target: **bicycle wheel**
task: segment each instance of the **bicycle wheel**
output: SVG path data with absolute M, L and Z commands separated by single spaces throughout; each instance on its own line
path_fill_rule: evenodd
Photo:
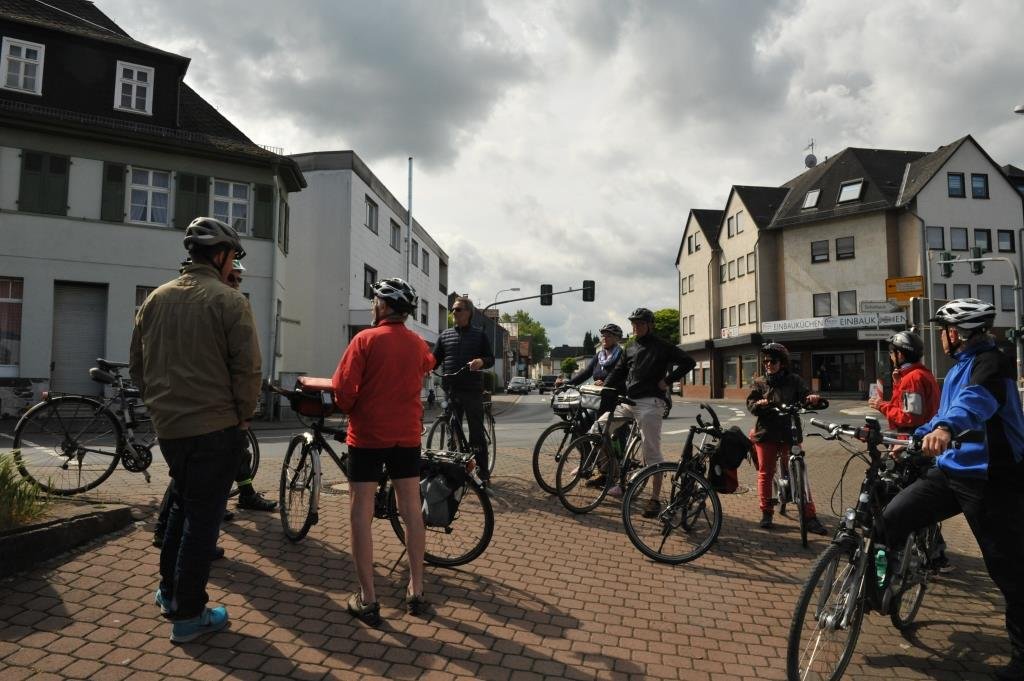
M 250 428 L 245 431 L 246 435 L 246 450 L 248 454 L 250 462 L 248 479 L 252 480 L 255 479 L 258 470 L 260 459 L 260 453 L 258 440 L 253 430 Z M 229 494 L 229 498 L 237 495 L 239 491 L 237 481 L 233 481 Z
M 789 500 L 789 486 L 790 480 L 784 478 L 782 474 L 782 466 L 777 462 L 772 482 L 772 492 L 773 498 L 778 502 L 778 510 L 781 515 L 786 515 L 786 507 Z
M 470 477 L 461 488 L 452 493 L 460 495 L 458 509 L 451 523 L 444 527 L 425 527 L 425 544 L 424 561 L 429 564 L 444 567 L 456 567 L 473 561 L 485 551 L 492 537 L 494 528 L 494 512 L 489 498 L 480 485 Z M 401 544 L 405 545 L 405 529 L 398 512 L 395 491 L 392 485 L 388 497 L 389 518 L 393 529 Z
M 714 544 L 721 530 L 723 519 L 721 504 L 717 494 L 704 477 L 688 469 L 682 476 L 677 475 L 679 463 L 664 462 L 643 468 L 630 483 L 623 498 L 622 513 L 624 526 L 628 537 L 637 549 L 654 561 L 669 564 L 679 564 L 691 561 L 701 556 Z M 662 489 L 657 498 L 653 492 L 654 479 L 662 475 Z M 652 512 L 651 501 L 659 499 L 657 514 L 652 517 L 644 517 Z M 659 503 L 662 498 L 666 499 L 666 504 Z
M 805 514 L 807 502 L 806 477 L 803 461 L 796 457 L 791 457 L 789 462 L 790 474 L 790 482 L 792 493 L 792 498 L 795 503 L 802 547 L 808 548 L 808 531 Z
M 489 412 L 484 415 L 485 422 L 484 427 L 485 435 L 488 452 L 488 477 L 492 476 L 494 472 L 496 464 L 496 446 L 495 421 Z
M 607 451 L 605 442 L 601 436 L 594 434 L 588 434 L 575 439 L 568 445 L 556 470 L 556 491 L 561 502 L 567 509 L 576 514 L 586 513 L 597 507 L 605 497 L 614 482 L 614 461 Z
M 534 477 L 542 490 L 550 494 L 557 494 L 556 477 L 558 463 L 561 459 L 564 451 L 573 438 L 573 433 L 569 422 L 562 421 L 551 425 L 541 433 L 533 450 L 532 463 Z
M 828 546 L 813 567 L 800 595 L 790 628 L 787 651 L 787 672 L 789 681 L 837 680 L 841 677 L 852 656 L 861 627 L 864 611 L 864 605 L 860 595 L 864 575 L 858 569 L 861 555 L 854 541 L 845 540 Z
M 287 449 L 281 471 L 279 493 L 279 502 L 282 526 L 284 533 L 289 540 L 296 542 L 304 538 L 312 526 L 318 522 L 318 499 L 320 480 L 318 461 L 319 452 L 303 433 L 292 438 Z
M 457 444 L 451 432 L 448 422 L 444 416 L 439 416 L 434 422 L 428 432 L 426 444 L 427 449 L 451 451 L 457 451 Z
M 38 484 L 41 489 L 51 494 L 64 496 L 76 494 L 95 488 L 112 474 L 120 461 L 120 449 L 124 440 L 122 426 L 115 414 L 95 400 L 80 396 L 64 396 L 53 398 L 33 406 L 19 420 L 14 431 L 14 461 L 22 476 Z
M 927 586 L 928 577 L 927 560 L 929 539 L 935 536 L 936 529 L 934 525 L 917 532 L 908 537 L 896 572 L 892 577 L 895 593 L 890 609 L 890 620 L 897 629 L 904 630 L 911 626 L 921 606 Z

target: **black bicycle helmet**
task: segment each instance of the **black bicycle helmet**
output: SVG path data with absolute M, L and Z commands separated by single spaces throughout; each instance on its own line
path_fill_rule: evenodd
M 631 321 L 641 321 L 650 324 L 654 324 L 654 314 L 650 309 L 643 307 L 638 307 L 629 315 L 628 319 Z
M 996 315 L 996 308 L 991 304 L 975 298 L 964 298 L 950 301 L 938 309 L 934 317 L 928 321 L 939 323 L 943 326 L 952 326 L 965 331 L 983 330 L 991 327 Z
M 924 350 L 924 343 L 918 334 L 905 330 L 896 333 L 890 337 L 888 341 L 890 348 L 902 352 L 908 361 L 913 362 L 919 361 L 923 354 Z
M 623 330 L 618 325 L 613 323 L 610 323 L 600 328 L 599 333 L 607 333 L 616 336 L 621 339 L 623 336 Z
M 241 259 L 246 256 L 238 234 L 235 229 L 221 221 L 211 217 L 196 217 L 185 230 L 184 245 L 187 251 L 192 252 L 194 248 L 199 247 L 209 248 L 223 245 L 234 250 L 234 259 Z
M 375 282 L 371 287 L 375 296 L 387 301 L 390 307 L 398 312 L 413 313 L 417 310 L 418 302 L 416 291 L 410 284 L 399 278 L 390 278 Z
M 779 360 L 784 365 L 789 365 L 789 353 L 787 348 L 782 344 L 775 342 L 766 342 L 761 347 L 761 351 L 764 357 L 775 358 Z

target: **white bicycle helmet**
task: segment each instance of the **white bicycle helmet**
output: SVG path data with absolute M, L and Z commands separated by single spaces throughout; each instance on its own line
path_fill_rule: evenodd
M 399 278 L 390 278 L 375 282 L 371 287 L 375 296 L 387 301 L 391 308 L 398 312 L 413 313 L 418 309 L 418 298 L 415 290 L 410 284 Z
M 991 304 L 975 298 L 964 298 L 951 301 L 940 307 L 929 321 L 938 323 L 944 326 L 953 326 L 966 331 L 972 331 L 978 329 L 986 329 L 991 327 L 996 314 L 996 308 Z

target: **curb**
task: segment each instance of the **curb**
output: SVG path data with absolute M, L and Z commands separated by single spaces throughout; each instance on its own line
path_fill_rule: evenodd
M 43 524 L 34 525 L 0 536 L 0 577 L 5 577 L 32 567 L 45 560 L 66 552 L 99 536 L 122 529 L 134 521 L 130 506 L 113 505 L 109 508 L 101 510 L 92 509 L 71 517 L 53 520 Z

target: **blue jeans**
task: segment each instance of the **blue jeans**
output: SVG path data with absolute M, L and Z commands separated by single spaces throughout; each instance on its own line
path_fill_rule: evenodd
M 231 484 L 237 472 L 245 442 L 244 433 L 235 426 L 227 429 L 193 437 L 174 439 L 160 439 L 160 447 L 172 480 L 167 528 L 160 557 L 160 588 L 166 601 L 171 604 L 171 619 L 186 619 L 198 616 L 203 612 L 209 599 L 206 590 L 211 561 Z

